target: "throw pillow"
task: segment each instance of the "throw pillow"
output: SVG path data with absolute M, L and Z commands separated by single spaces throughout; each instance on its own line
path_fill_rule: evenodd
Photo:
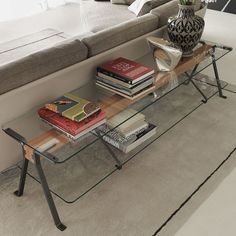
M 111 3 L 114 4 L 129 5 L 130 5 L 136 0 L 111 0 Z
M 148 13 L 152 10 L 152 1 L 150 0 L 136 0 L 127 8 L 137 16 L 141 16 L 144 15 Z

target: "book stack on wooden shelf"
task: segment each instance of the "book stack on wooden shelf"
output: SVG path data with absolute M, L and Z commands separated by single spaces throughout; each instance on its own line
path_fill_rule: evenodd
M 110 91 L 132 100 L 137 98 L 145 93 L 152 92 L 154 87 L 153 83 L 154 81 L 154 72 L 153 68 L 143 65 L 134 61 L 129 60 L 125 58 L 118 58 L 114 60 L 104 64 L 98 67 L 97 70 L 96 85 L 102 88 Z
M 102 111 L 98 105 L 76 96 L 70 93 L 69 93 L 47 104 L 42 108 L 37 111 L 41 119 L 48 124 L 53 127 L 67 135 L 67 136 L 73 140 L 77 140 L 77 139 L 103 124 L 106 122 L 106 116 L 104 111 Z
M 106 124 L 100 126 L 96 129 L 96 133 L 100 133 L 99 134 L 103 139 L 103 140 L 125 153 L 129 152 L 156 134 L 156 126 L 146 121 L 144 115 L 132 109 L 127 109 L 109 119 Z

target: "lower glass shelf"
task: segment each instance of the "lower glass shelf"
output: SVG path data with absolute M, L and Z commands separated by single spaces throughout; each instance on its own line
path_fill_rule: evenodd
M 101 140 L 97 140 L 97 141 L 63 164 L 53 164 L 46 160 L 42 159 L 42 164 L 51 191 L 56 194 L 67 203 L 72 203 L 77 200 L 116 171 L 120 171 L 121 175 L 123 170 L 118 170 L 115 166 L 115 162 L 111 155 Z M 157 134 L 126 155 L 115 148 L 110 146 L 113 151 L 122 164 L 126 163 L 134 157 L 138 158 L 137 154 L 141 152 L 152 143 L 156 146 L 158 142 L 153 143 L 156 140 L 176 124 L 182 120 L 201 105 L 201 96 L 191 84 L 187 84 L 179 87 L 146 108 L 142 112 L 145 116 L 147 121 L 156 125 L 157 127 Z M 217 93 L 218 89 L 214 86 L 214 82 L 208 77 L 200 74 L 195 78 L 197 84 L 208 98 Z M 34 178 L 38 180 L 37 172 L 32 164 L 29 165 L 28 173 Z M 139 107 L 144 100 L 134 104 L 132 108 L 138 110 Z M 225 86 L 224 81 L 221 85 Z M 157 157 L 158 159 L 158 153 L 156 153 Z

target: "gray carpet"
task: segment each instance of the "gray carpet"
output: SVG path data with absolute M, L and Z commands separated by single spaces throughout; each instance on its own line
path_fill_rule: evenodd
M 225 92 L 229 98 L 225 100 L 215 95 L 204 105 L 200 105 L 200 95 L 188 85 L 179 88 L 144 111 L 152 123 L 156 121 L 159 126 L 157 137 L 161 136 L 144 150 L 140 147 L 132 154 L 139 153 L 135 157 L 126 163 L 121 171 L 117 171 L 78 201 L 69 205 L 56 197 L 54 197 L 63 221 L 68 227 L 65 235 L 127 236 L 137 236 L 152 235 L 207 177 L 227 156 L 236 145 L 235 140 L 236 131 L 235 122 L 236 111 L 235 107 L 236 99 L 235 93 Z M 0 235 L 6 235 L 10 228 L 11 235 L 58 235 L 58 231 L 53 224 L 39 184 L 30 178 L 27 179 L 25 195 L 18 199 L 12 195 L 18 184 L 18 170 L 14 169 L 0 176 L 0 215 L 1 219 L 0 226 Z M 68 200 L 72 200 L 84 191 L 91 183 L 82 180 L 92 176 L 94 182 L 108 173 L 114 165 L 107 157 L 100 166 L 110 166 L 103 172 L 100 167 L 96 167 L 99 162 L 94 155 L 86 155 L 81 163 L 78 159 L 73 160 L 75 164 L 52 168 L 45 164 L 49 177 L 49 181 L 52 189 Z M 198 193 L 163 229 L 160 234 L 171 236 L 209 195 L 220 182 L 236 166 L 233 156 L 202 189 Z M 210 95 L 215 92 L 215 87 L 203 84 L 204 91 Z M 93 167 L 89 174 L 83 175 L 88 167 Z M 123 162 L 127 161 L 131 156 L 121 156 Z M 178 124 L 166 132 L 164 132 L 175 123 Z M 235 91 L 233 87 L 227 86 L 226 88 Z M 92 161 L 87 158 L 94 158 L 96 165 Z M 86 187 L 80 187 L 84 181 Z
M 236 165 L 236 152 L 234 152 L 226 162 L 220 168 L 194 195 L 178 212 L 174 215 L 162 229 L 158 228 L 157 230 L 160 230 L 158 234 L 156 235 L 161 236 L 170 236 L 175 235 L 175 234 L 184 224 L 189 218 L 201 205 L 216 189 L 227 176 L 235 169 Z

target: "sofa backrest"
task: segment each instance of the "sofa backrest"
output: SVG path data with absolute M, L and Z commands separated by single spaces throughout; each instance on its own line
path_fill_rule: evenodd
M 173 0 L 156 8 L 151 11 L 151 14 L 155 15 L 159 17 L 159 23 L 160 27 L 166 25 L 169 17 L 178 13 L 178 0 Z
M 173 1 L 171 0 L 152 0 L 152 9 L 156 8 L 168 2 Z
M 89 37 L 85 37 L 82 41 L 88 48 L 88 56 L 91 57 L 110 49 L 143 35 L 152 31 L 153 31 L 159 27 L 159 20 L 157 16 L 149 13 L 145 15 L 117 25 L 98 32 L 93 35 Z
M 30 53 L 30 49 L 27 47 L 27 54 L 21 54 L 21 57 L 18 56 L 14 59 L 14 52 L 17 56 L 17 53 L 18 48 L 12 49 L 11 52 L 13 54 L 13 58 L 9 58 L 9 59 L 0 64 L 0 94 L 2 94 L 36 80 L 67 67 L 87 59 L 88 51 L 87 47 L 77 38 L 73 38 L 69 39 L 63 39 L 63 41 L 50 46 L 51 47 L 44 48 L 40 50 L 35 50 Z M 4 56 L 4 52 L 9 54 L 9 50 L 2 51 L 2 55 Z M 2 48 L 7 48 L 7 46 L 2 46 Z

